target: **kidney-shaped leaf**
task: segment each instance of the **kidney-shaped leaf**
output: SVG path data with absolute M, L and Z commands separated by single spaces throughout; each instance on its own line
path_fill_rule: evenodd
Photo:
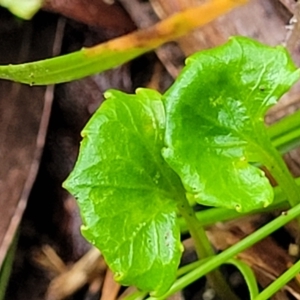
M 272 48 L 243 37 L 234 37 L 226 44 L 217 48 L 200 52 L 187 59 L 187 65 L 175 83 L 165 94 L 166 116 L 166 147 L 163 151 L 163 155 L 171 167 L 180 175 L 189 197 L 194 197 L 197 202 L 207 205 L 234 208 L 240 211 L 249 211 L 270 204 L 273 198 L 273 194 L 270 184 L 262 171 L 249 163 L 254 162 L 264 163 L 265 153 L 271 146 L 264 127 L 264 115 L 268 108 L 277 102 L 278 98 L 299 78 L 299 73 L 291 61 L 286 51 L 281 47 Z
M 139 89 L 136 95 L 129 95 L 116 91 L 108 91 L 106 95 L 107 99 L 89 122 L 83 131 L 83 139 L 78 160 L 74 169 L 64 185 L 78 200 L 84 224 L 82 230 L 83 235 L 92 243 L 100 249 L 110 267 L 115 273 L 116 280 L 125 285 L 134 285 L 145 291 L 153 291 L 157 294 L 164 293 L 174 281 L 182 250 L 179 227 L 176 216 L 176 197 L 184 195 L 183 187 L 177 175 L 167 164 L 161 156 L 161 150 L 163 143 L 165 120 L 164 107 L 159 93 L 145 89 Z

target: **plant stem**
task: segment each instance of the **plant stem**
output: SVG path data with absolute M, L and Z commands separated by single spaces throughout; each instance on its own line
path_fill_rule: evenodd
M 243 277 L 247 285 L 249 291 L 250 299 L 253 300 L 258 296 L 259 292 L 259 291 L 256 278 L 254 273 L 250 266 L 244 262 L 240 260 L 232 258 L 225 262 L 233 265 L 239 270 Z
M 137 291 L 123 298 L 120 299 L 124 300 L 142 300 L 146 297 L 148 293 L 146 292 L 141 291 Z
M 257 296 L 254 300 L 266 300 L 268 299 L 285 285 L 299 273 L 300 267 L 300 260 L 290 268 L 284 273 L 276 280 L 272 283 Z
M 299 204 L 266 225 L 262 227 L 241 241 L 227 249 L 218 255 L 213 257 L 194 270 L 178 279 L 166 294 L 160 297 L 151 297 L 147 300 L 161 300 L 165 299 L 171 295 L 184 288 L 188 285 L 225 263 L 229 259 L 250 247 L 270 234 L 300 215 L 300 204 Z
M 285 117 L 273 124 L 268 127 L 267 130 L 268 134 L 272 140 L 275 140 L 280 137 L 284 137 L 287 134 L 294 131 L 295 129 L 299 129 L 300 123 L 300 109 L 292 114 Z
M 270 172 L 277 182 L 286 196 L 288 201 L 292 207 L 300 203 L 300 190 L 291 174 L 288 169 L 283 159 L 279 153 L 274 147 L 270 146 L 266 154 L 264 150 L 264 164 Z
M 235 210 L 224 208 L 211 208 L 200 211 L 195 213 L 199 223 L 204 227 L 213 225 L 217 222 L 224 222 L 230 220 L 232 220 L 259 213 L 265 213 L 270 211 L 279 210 L 286 210 L 290 208 L 290 205 L 288 204 L 286 195 L 282 192 L 281 187 L 278 186 L 273 188 L 274 192 L 274 199 L 273 203 L 269 206 L 265 208 L 258 209 L 250 212 L 242 213 Z M 179 221 L 181 229 L 181 233 L 187 233 L 188 229 L 184 218 L 179 218 Z M 300 187 L 300 177 L 294 180 L 298 187 Z
M 2 266 L 0 269 L 0 300 L 4 300 L 7 286 L 12 270 L 12 267 L 14 260 L 19 237 L 19 232 L 17 232 L 11 245 L 8 251 Z
M 275 123 L 268 127 L 267 130 L 269 136 L 272 141 L 273 146 L 277 148 L 281 153 L 287 152 L 295 148 L 300 146 L 300 109 L 292 114 L 287 116 Z
M 297 128 L 287 133 L 282 136 L 277 137 L 272 140 L 273 145 L 282 153 L 286 153 L 300 146 L 300 128 Z
M 195 213 L 185 197 L 181 197 L 179 201 L 178 207 L 181 214 L 185 220 L 188 227 L 190 233 L 194 241 L 195 247 L 196 252 L 199 259 L 203 259 L 209 257 L 215 256 L 214 251 L 208 239 L 204 229 L 196 217 Z M 232 291 L 219 270 L 215 270 L 207 275 L 207 280 L 210 285 L 216 292 L 220 299 L 226 300 L 228 299 L 235 300 L 239 299 Z
M 195 213 L 196 216 L 201 226 L 205 227 L 210 226 L 218 222 L 225 222 L 231 220 L 233 220 L 260 213 L 272 212 L 276 210 L 286 210 L 290 208 L 290 206 L 286 200 L 285 195 L 280 202 L 278 201 L 267 207 L 250 212 L 242 213 L 232 210 L 224 208 L 211 208 L 201 211 Z M 182 235 L 183 234 L 188 232 L 188 230 L 186 222 L 184 218 L 180 218 L 179 221 Z

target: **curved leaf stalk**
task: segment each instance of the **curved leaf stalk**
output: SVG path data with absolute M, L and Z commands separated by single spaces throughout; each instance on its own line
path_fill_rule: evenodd
M 200 266 L 189 273 L 183 276 L 176 281 L 167 293 L 160 297 L 151 297 L 147 300 L 161 300 L 165 299 L 171 295 L 184 288 L 193 282 L 217 268 L 221 265 L 225 263 L 231 258 L 235 256 L 239 253 L 247 249 L 256 243 L 269 235 L 292 220 L 300 215 L 300 204 L 299 204 L 287 211 L 283 214 L 259 229 L 241 241 L 227 249 L 221 253 L 209 259 Z
M 238 268 L 244 278 L 249 290 L 250 298 L 252 300 L 256 300 L 257 295 L 258 297 L 259 292 L 255 275 L 251 267 L 242 261 L 237 259 L 233 259 L 233 258 L 227 261 L 228 262 L 226 263 L 234 265 L 237 269 Z
M 253 271 L 250 266 L 247 265 L 247 264 L 240 260 L 232 258 L 227 261 L 226 264 L 231 264 L 238 268 L 245 280 L 249 289 L 250 299 L 253 300 L 258 296 L 259 292 L 255 275 Z M 180 268 L 177 273 L 178 277 L 182 276 L 195 269 L 205 262 L 206 262 L 211 258 L 207 258 L 205 259 L 196 261 Z
M 196 252 L 199 259 L 204 259 L 210 257 L 215 256 L 214 251 L 208 239 L 204 229 L 201 224 L 196 217 L 195 213 L 185 197 L 179 199 L 178 207 L 179 211 L 185 220 L 188 227 L 190 233 L 194 241 L 195 247 Z M 216 270 L 206 275 L 208 281 L 210 285 L 216 292 L 220 299 L 227 300 L 225 299 L 237 300 L 239 299 L 232 291 L 228 284 L 219 270 Z

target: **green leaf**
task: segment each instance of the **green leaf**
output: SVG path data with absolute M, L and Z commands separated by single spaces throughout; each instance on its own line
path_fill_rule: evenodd
M 145 291 L 154 291 L 158 295 L 166 292 L 175 279 L 182 251 L 180 240 L 180 231 L 177 216 L 176 198 L 185 195 L 180 179 L 166 163 L 160 154 L 163 143 L 165 116 L 164 109 L 160 94 L 154 91 L 139 88 L 136 95 L 128 95 L 114 90 L 108 91 L 105 95 L 107 99 L 86 126 L 82 133 L 84 138 L 81 145 L 79 157 L 74 170 L 63 185 L 78 199 L 83 221 L 82 233 L 89 241 L 100 249 L 110 267 L 115 273 L 116 280 L 125 285 L 134 285 Z
M 165 100 L 167 120 L 166 125 L 166 147 L 163 151 L 163 155 L 171 167 L 180 175 L 189 197 L 194 197 L 196 201 L 205 205 L 231 208 L 235 208 L 239 211 L 248 211 L 269 205 L 273 198 L 273 192 L 268 180 L 260 169 L 250 163 L 257 162 L 264 163 L 267 151 L 272 147 L 264 125 L 264 115 L 268 108 L 276 103 L 279 97 L 288 90 L 293 83 L 299 79 L 300 73 L 293 64 L 285 49 L 281 47 L 272 48 L 243 37 L 235 37 L 223 46 L 195 54 L 187 59 L 187 65 L 175 83 L 166 93 Z
M 15 15 L 23 19 L 27 20 L 31 19 L 34 15 L 40 8 L 42 6 L 43 0 L 0 0 L 0 5 L 8 9 Z

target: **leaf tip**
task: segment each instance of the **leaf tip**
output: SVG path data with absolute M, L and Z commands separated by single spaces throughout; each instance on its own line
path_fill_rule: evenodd
M 267 200 L 263 202 L 263 207 L 265 208 L 269 206 L 271 203 L 272 205 L 273 200 L 271 199 L 272 200 Z
M 179 245 L 179 250 L 182 254 L 185 250 L 184 245 L 180 242 Z
M 115 272 L 114 275 L 114 279 L 116 282 L 120 282 L 124 279 L 125 275 L 123 272 Z
M 106 90 L 108 91 L 104 92 L 104 94 L 103 94 L 105 99 L 108 99 L 113 97 L 113 91 L 111 90 Z
M 240 204 L 236 204 L 235 207 L 236 211 L 238 212 L 242 212 L 242 206 Z

